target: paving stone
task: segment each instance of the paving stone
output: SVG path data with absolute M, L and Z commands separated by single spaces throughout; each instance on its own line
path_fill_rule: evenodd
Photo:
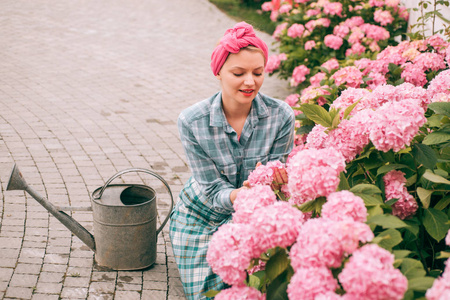
M 8 288 L 5 295 L 8 298 L 13 298 L 30 299 L 32 295 L 33 291 L 33 288 L 17 287 L 8 287 Z

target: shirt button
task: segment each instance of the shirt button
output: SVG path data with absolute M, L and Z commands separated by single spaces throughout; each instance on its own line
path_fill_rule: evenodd
M 224 174 L 224 171 L 222 169 L 220 173 L 223 174 Z

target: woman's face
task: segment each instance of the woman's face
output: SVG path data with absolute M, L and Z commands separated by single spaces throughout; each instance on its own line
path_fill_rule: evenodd
M 251 107 L 252 100 L 254 99 L 260 88 L 264 80 L 264 57 L 261 52 L 244 49 L 235 54 L 231 53 L 230 54 L 216 77 L 221 81 L 222 89 L 222 99 L 225 105 L 233 105 Z

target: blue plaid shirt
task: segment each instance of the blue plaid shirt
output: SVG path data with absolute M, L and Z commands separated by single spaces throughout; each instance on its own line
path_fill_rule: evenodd
M 236 132 L 228 123 L 222 108 L 222 95 L 221 92 L 186 109 L 181 113 L 178 119 L 178 127 L 181 139 L 192 175 L 204 197 L 212 209 L 221 214 L 231 214 L 234 210 L 229 196 L 232 190 L 241 187 L 251 171 L 255 169 L 257 162 L 265 163 L 269 161 L 280 160 L 284 162 L 287 156 L 293 148 L 295 115 L 291 107 L 283 101 L 277 100 L 260 93 L 253 100 L 251 109 L 245 123 L 239 140 Z M 198 195 L 189 195 L 190 199 L 199 199 Z

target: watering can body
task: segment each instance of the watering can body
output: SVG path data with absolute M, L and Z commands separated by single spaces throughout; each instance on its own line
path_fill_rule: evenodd
M 116 174 L 107 181 L 104 186 L 98 188 L 92 193 L 91 200 L 93 215 L 95 237 L 74 219 L 34 191 L 26 182 L 15 164 L 6 190 L 25 190 L 75 235 L 79 238 L 90 248 L 95 252 L 95 259 L 98 265 L 115 270 L 134 270 L 143 269 L 153 265 L 156 260 L 157 250 L 157 236 L 169 219 L 169 213 L 157 230 L 157 208 L 156 204 L 157 198 L 155 190 L 145 185 L 133 184 L 109 184 L 116 178 L 126 173 L 133 172 L 143 172 L 151 175 L 163 182 L 171 198 L 171 206 L 169 212 L 173 207 L 173 197 L 169 185 L 157 174 L 147 169 L 126 169 Z

